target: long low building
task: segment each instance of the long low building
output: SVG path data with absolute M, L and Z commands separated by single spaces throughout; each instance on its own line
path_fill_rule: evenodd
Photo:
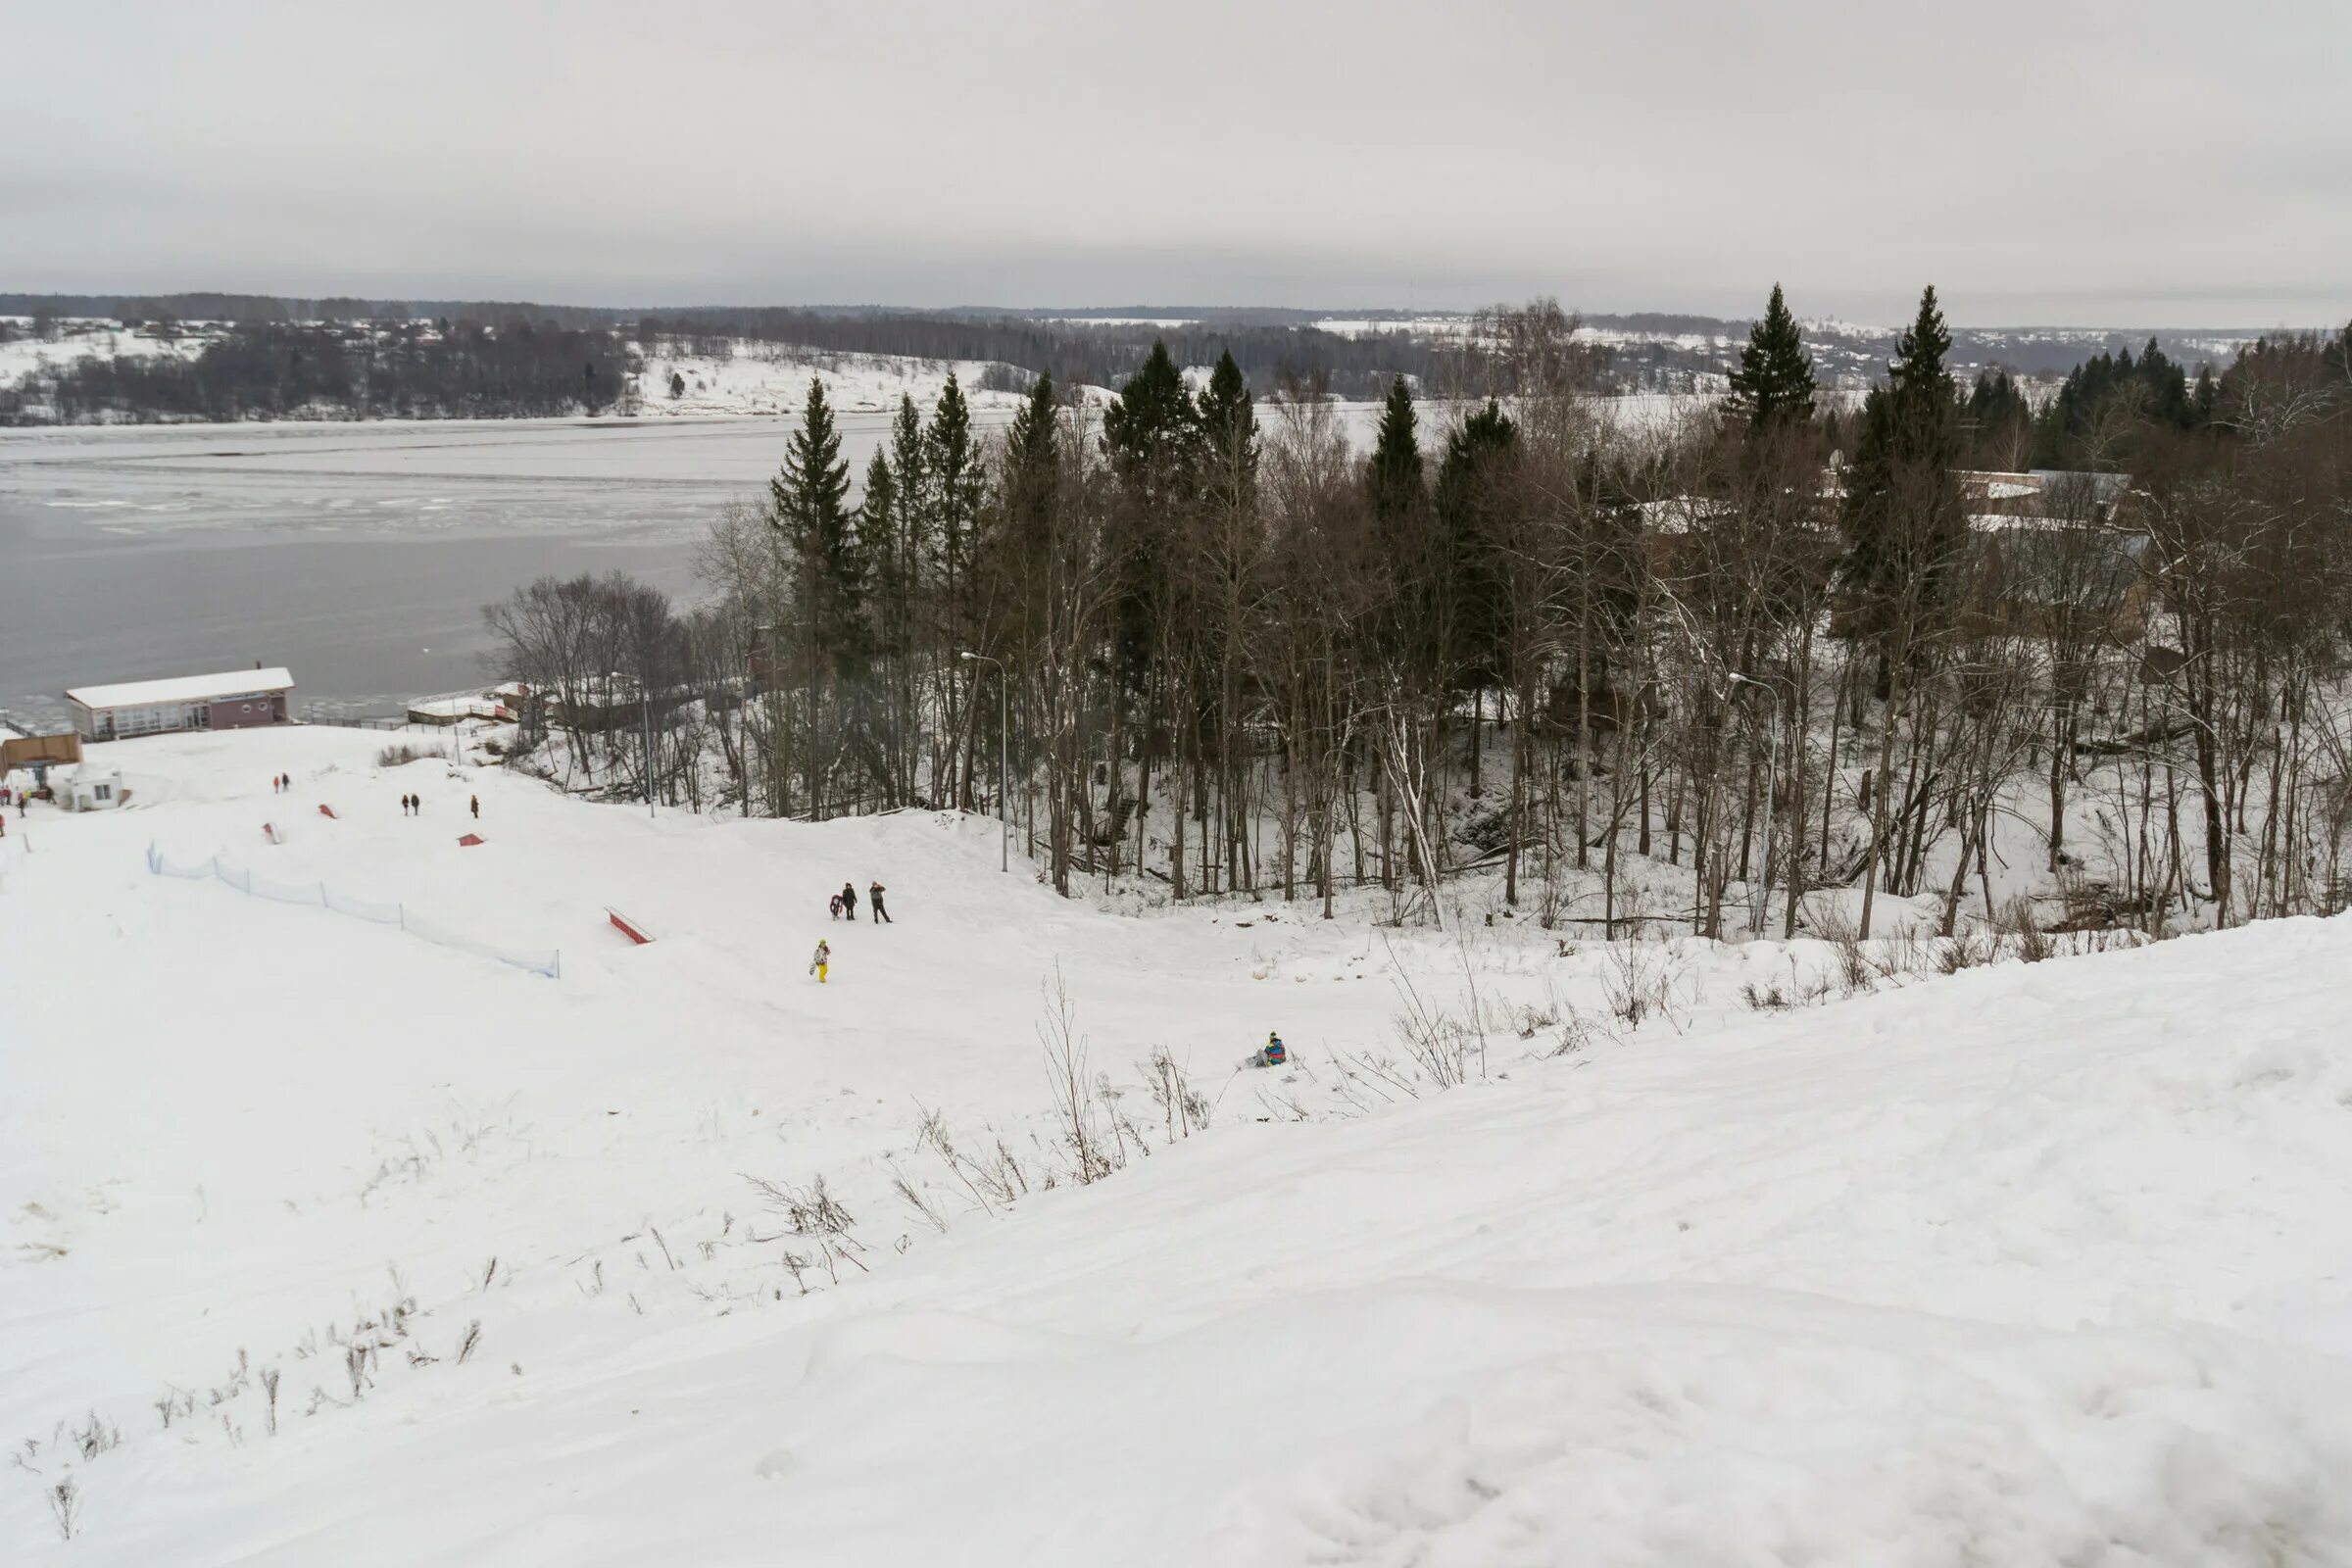
M 259 668 L 69 689 L 65 695 L 72 707 L 76 731 L 86 740 L 101 741 L 179 731 L 256 727 L 290 722 L 293 680 L 287 668 Z

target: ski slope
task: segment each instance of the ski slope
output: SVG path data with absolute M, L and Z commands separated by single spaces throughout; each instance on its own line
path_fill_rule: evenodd
M 1387 1092 L 1342 1065 L 1390 1054 L 1401 979 L 1438 1006 L 1474 985 L 1496 1018 L 1571 1007 L 1605 1026 L 1627 956 L 1473 917 L 1460 941 L 1246 904 L 1125 916 L 1000 873 L 994 824 L 919 813 L 812 827 L 584 804 L 491 767 L 438 758 L 379 768 L 380 734 L 299 728 L 94 747 L 134 792 L 119 813 L 15 817 L 0 848 L 0 1560 L 141 1564 L 1154 1563 L 2344 1563 L 2352 1552 L 2352 1075 L 2336 1022 L 2352 926 L 2307 920 L 2028 967 L 2013 963 L 1788 1012 L 1750 1012 L 1740 985 L 1822 970 L 1819 946 L 1649 944 L 1670 1004 L 1642 1029 L 1494 1031 L 1486 1082 Z M 1039 989 L 1058 965 L 1091 1055 L 1152 1136 L 1119 1172 L 1083 1189 L 1058 1180 Z M 398 902 L 469 938 L 564 952 L 557 981 L 326 909 L 147 873 L 147 845 L 183 860 L 220 855 L 280 885 Z M 966 1188 L 914 1133 L 927 1108 L 968 1149 L 1002 1138 L 1034 1184 L 1009 1204 Z M 1167 1142 L 1133 1066 L 1156 1045 L 1217 1104 L 1207 1129 Z M 799 1233 L 745 1178 L 808 1196 L 820 1175 L 850 1220 Z M 828 922 L 829 890 L 887 883 L 893 926 Z M 1285 1074 L 1234 1070 L 1272 1026 L 1299 1058 Z M 604 923 L 611 904 L 656 935 L 635 948 Z M 75 1539 L 62 1539 L 52 1494 L 73 1481 Z M 805 972 L 817 937 L 836 954 L 824 988 Z
M 953 373 L 971 409 L 1010 411 L 1025 402 L 1025 394 L 984 389 L 980 384 L 991 365 L 978 361 L 952 362 L 874 354 L 836 353 L 808 347 L 745 339 L 730 341 L 724 354 L 687 352 L 668 340 L 639 347 L 645 366 L 637 378 L 638 417 L 798 415 L 805 407 L 811 378 L 823 383 L 827 400 L 837 413 L 896 413 L 903 397 L 911 397 L 927 418 Z

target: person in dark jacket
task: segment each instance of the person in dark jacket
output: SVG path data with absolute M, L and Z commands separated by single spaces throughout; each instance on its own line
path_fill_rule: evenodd
M 854 924 L 856 917 L 858 896 L 852 882 L 846 881 L 840 896 L 846 915 Z
M 884 903 L 885 888 L 877 879 L 869 885 L 868 900 L 873 923 L 894 923 L 886 910 Z

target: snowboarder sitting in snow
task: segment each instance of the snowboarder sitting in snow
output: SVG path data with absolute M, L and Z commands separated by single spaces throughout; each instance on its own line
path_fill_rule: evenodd
M 813 955 L 810 971 L 821 984 L 826 982 L 829 960 L 829 943 L 821 938 Z
M 1244 1064 L 1252 1067 L 1270 1067 L 1284 1065 L 1287 1060 L 1287 1051 L 1277 1032 L 1270 1032 L 1267 1044 L 1247 1057 Z

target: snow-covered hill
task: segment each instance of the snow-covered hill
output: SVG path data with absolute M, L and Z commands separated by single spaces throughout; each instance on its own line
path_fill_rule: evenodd
M 927 417 L 952 372 L 973 408 L 1012 408 L 1022 401 L 1021 392 L 982 385 L 992 367 L 983 362 L 923 360 L 898 356 L 831 353 L 798 346 L 740 340 L 718 345 L 661 343 L 640 347 L 645 367 L 637 381 L 639 416 L 791 414 L 805 407 L 811 378 L 823 382 L 828 403 L 841 412 L 896 412 L 903 396 L 910 396 Z
M 1451 938 L 1315 921 L 1275 902 L 1121 916 L 1000 873 L 994 824 L 919 813 L 812 827 L 588 805 L 465 760 L 378 763 L 386 736 L 321 729 L 176 738 L 95 749 L 133 791 L 119 813 L 11 815 L 0 853 L 0 1559 L 135 1564 L 1154 1563 L 2334 1563 L 2352 1560 L 2352 1069 L 2333 1024 L 2352 925 L 2295 921 L 2106 956 L 1998 966 L 1784 1013 L 1750 1011 L 1749 987 L 1807 994 L 1838 962 L 1821 945 L 1579 944 L 1472 918 Z M 1089 1125 L 1125 1166 L 1081 1188 L 1050 1069 L 1055 971 L 1073 1005 Z M 1485 1018 L 1486 1076 L 1444 1092 L 1415 1069 L 1396 1018 L 1418 1009 Z M 1154 1047 L 1187 1072 L 1208 1123 L 1184 1127 L 1144 1087 Z M 294 903 L 149 873 L 147 848 L 181 865 L 214 857 Z M 886 883 L 895 925 L 831 923 L 823 902 L 842 881 Z M 430 937 L 564 954 L 552 980 Z M 1234 1065 L 1273 1026 L 1298 1055 L 1282 1073 Z M 606 923 L 610 905 L 657 936 L 634 948 Z M 412 930 L 337 911 L 397 905 Z M 806 973 L 817 938 L 835 949 L 827 985 Z
M 33 336 L 29 318 L 8 318 L 14 329 L 0 345 L 0 388 L 13 385 L 33 372 L 53 370 L 84 358 L 144 358 L 167 357 L 191 360 L 220 335 L 216 328 L 199 322 L 165 333 L 156 329 L 138 330 L 112 319 L 73 318 L 58 323 L 55 337 Z

